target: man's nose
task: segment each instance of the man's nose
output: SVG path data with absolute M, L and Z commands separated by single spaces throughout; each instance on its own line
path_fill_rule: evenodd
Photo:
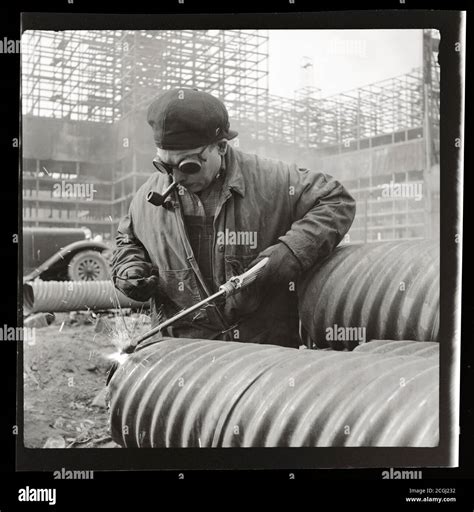
M 175 181 L 179 183 L 183 183 L 185 182 L 188 175 L 182 172 L 178 169 L 173 169 L 173 176 Z

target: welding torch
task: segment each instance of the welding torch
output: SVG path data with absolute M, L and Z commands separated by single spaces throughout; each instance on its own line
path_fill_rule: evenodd
M 227 282 L 220 286 L 218 291 L 201 301 L 171 317 L 139 337 L 132 339 L 126 347 L 122 349 L 122 352 L 127 353 L 133 352 L 139 344 L 148 339 L 173 323 L 221 297 L 228 298 L 254 282 L 267 263 L 269 258 L 264 258 L 255 265 L 240 275 L 231 277 Z

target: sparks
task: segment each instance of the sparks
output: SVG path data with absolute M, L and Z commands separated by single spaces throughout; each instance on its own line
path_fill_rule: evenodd
M 111 360 L 116 361 L 120 364 L 122 364 L 127 360 L 128 356 L 129 355 L 119 352 L 115 352 L 105 357 Z

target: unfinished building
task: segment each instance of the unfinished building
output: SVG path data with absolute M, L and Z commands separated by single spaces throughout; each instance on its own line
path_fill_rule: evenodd
M 120 217 L 125 214 L 135 192 L 153 171 L 154 142 L 145 118 L 147 106 L 160 92 L 173 87 L 197 87 L 221 98 L 228 108 L 232 126 L 239 131 L 238 145 L 242 150 L 297 163 L 301 166 L 325 171 L 343 181 L 358 203 L 357 216 L 346 240 L 369 241 L 437 237 L 439 232 L 439 69 L 437 61 L 439 37 L 436 31 L 419 31 L 423 38 L 423 66 L 407 74 L 322 99 L 313 87 L 302 87 L 292 99 L 269 95 L 268 47 L 269 32 L 261 30 L 158 31 L 28 31 L 22 37 L 23 226 L 86 227 L 108 239 L 113 239 Z M 93 187 L 93 194 L 86 198 L 62 193 L 66 185 L 86 182 Z M 415 198 L 396 192 L 405 189 L 421 193 Z

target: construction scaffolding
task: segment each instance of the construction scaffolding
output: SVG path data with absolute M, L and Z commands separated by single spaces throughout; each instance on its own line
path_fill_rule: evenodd
M 165 30 L 161 31 L 26 31 L 22 38 L 23 57 L 22 64 L 23 114 L 28 115 L 70 119 L 79 121 L 114 122 L 146 107 L 159 92 L 176 87 L 191 87 L 205 90 L 225 101 L 231 117 L 255 119 L 257 112 L 255 108 L 261 104 L 263 109 L 268 91 L 268 31 L 233 30 L 177 31 Z
M 419 154 L 413 142 L 422 144 L 424 161 L 400 158 L 402 168 L 382 170 L 386 164 L 379 161 L 356 170 L 344 182 L 364 207 L 359 209 L 352 233 L 355 240 L 432 237 L 433 228 L 427 233 L 417 215 L 420 209 L 430 215 L 437 204 L 431 188 L 429 198 L 417 203 L 414 211 L 370 196 L 379 185 L 394 180 L 422 180 L 425 184 L 434 180 L 431 169 L 439 160 L 439 69 L 437 58 L 439 34 L 431 30 L 419 31 L 423 38 L 423 66 L 406 74 L 325 98 L 311 81 L 312 60 L 302 62 L 304 80 L 292 99 L 269 94 L 268 46 L 269 34 L 267 30 L 193 30 L 125 31 L 27 31 L 22 38 L 22 103 L 24 118 L 24 225 L 87 225 L 98 233 L 114 235 L 119 218 L 127 212 L 130 200 L 152 171 L 153 142 L 146 123 L 146 108 L 159 93 L 174 87 L 192 87 L 207 91 L 223 100 L 228 109 L 232 126 L 239 131 L 238 145 L 244 150 L 276 158 L 298 159 L 301 166 L 330 166 L 337 178 L 345 154 L 364 155 L 374 148 L 391 146 Z M 97 194 L 92 201 L 80 199 L 74 202 L 52 195 L 51 185 L 59 180 L 84 181 L 96 184 Z
M 22 38 L 22 100 L 23 114 L 28 115 L 58 118 L 79 121 L 112 122 L 116 119 L 115 103 L 116 93 L 116 36 L 113 32 L 105 31 L 90 32 L 86 31 L 26 31 Z

